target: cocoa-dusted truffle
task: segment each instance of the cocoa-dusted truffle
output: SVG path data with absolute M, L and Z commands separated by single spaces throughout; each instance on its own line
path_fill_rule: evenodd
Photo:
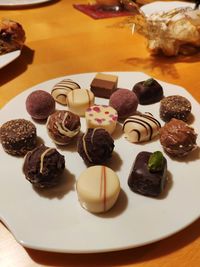
M 50 148 L 43 145 L 40 145 L 40 146 L 31 151 L 26 154 L 24 161 L 23 170 L 27 180 L 28 180 L 35 186 L 40 188 L 51 187 L 55 185 L 59 182 L 60 178 L 60 175 L 65 167 L 65 161 L 64 156 L 63 156 L 54 148 Z
M 189 116 L 191 112 L 191 104 L 189 100 L 182 96 L 178 95 L 171 95 L 173 96 L 169 96 L 162 99 L 160 103 L 160 118 L 166 122 L 170 121 L 173 118 L 179 119 L 180 120 L 187 121 Z
M 37 120 L 42 120 L 47 119 L 47 117 L 55 111 L 55 101 L 52 96 L 48 92 L 41 90 L 36 90 L 29 95 L 26 100 L 26 108 L 31 117 Z
M 37 140 L 36 129 L 35 125 L 31 122 L 27 120 L 23 119 L 14 119 L 16 120 L 12 120 L 8 121 L 1 126 L 0 131 L 0 140 L 4 150 L 8 153 L 12 155 L 16 155 L 21 156 L 25 155 L 27 152 L 35 148 L 36 146 Z
M 79 154 L 83 159 L 87 165 L 99 164 L 103 164 L 104 163 L 112 156 L 112 152 L 114 148 L 114 141 L 110 135 L 107 131 L 101 128 L 97 128 L 93 129 L 89 127 L 85 134 L 83 134 L 79 140 L 78 145 L 78 152 Z
M 170 155 L 174 157 L 182 157 L 188 155 L 190 152 L 196 148 L 196 143 L 197 135 L 194 130 L 194 129 L 188 126 L 187 123 L 183 122 L 182 120 L 178 120 L 174 118 L 175 119 L 171 119 L 171 121 L 165 124 L 160 130 L 160 142 L 166 152 Z
M 48 133 L 50 137 L 56 144 L 61 145 L 65 145 L 70 143 L 75 136 L 79 133 L 81 125 L 80 122 L 80 117 L 77 115 L 69 111 L 61 110 L 55 112 L 48 117 L 47 126 Z
M 142 105 L 146 105 L 155 103 L 160 101 L 163 97 L 163 89 L 162 87 L 155 79 L 151 78 L 144 81 L 139 82 L 135 84 L 132 91 L 137 95 L 139 102 Z
M 165 158 L 160 151 L 157 151 L 153 153 L 144 151 L 138 154 L 136 158 L 128 178 L 128 184 L 131 190 L 135 192 L 146 196 L 155 197 L 159 196 L 162 192 L 164 188 L 166 182 L 167 174 L 167 162 Z
M 135 93 L 127 89 L 118 89 L 118 90 L 114 92 L 111 96 L 109 101 L 109 105 L 115 109 L 118 113 L 118 117 L 121 118 L 126 118 L 131 115 L 136 111 L 138 104 L 138 99 Z

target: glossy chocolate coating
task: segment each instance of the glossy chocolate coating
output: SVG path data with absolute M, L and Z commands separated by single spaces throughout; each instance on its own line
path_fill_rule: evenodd
M 140 104 L 142 105 L 146 105 L 155 103 L 160 101 L 163 97 L 163 90 L 162 86 L 155 80 L 153 79 L 149 79 L 146 81 L 142 81 L 135 84 L 132 90 L 137 96 Z
M 167 162 L 165 158 L 164 159 L 163 169 L 160 171 L 154 172 L 150 172 L 148 167 L 148 163 L 149 159 L 152 154 L 151 152 L 140 152 L 137 156 L 130 173 L 128 179 L 128 184 L 131 190 L 135 192 L 146 196 L 155 197 L 159 196 L 163 190 L 165 185 L 167 174 Z

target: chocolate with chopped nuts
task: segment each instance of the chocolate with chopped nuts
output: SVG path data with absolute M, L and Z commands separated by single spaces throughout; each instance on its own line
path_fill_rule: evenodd
M 27 152 L 35 148 L 36 146 L 37 140 L 36 129 L 35 125 L 31 122 L 27 120 L 23 119 L 16 119 L 8 121 L 1 126 L 0 131 L 0 140 L 4 150 L 8 153 L 12 155 L 20 156 L 24 156 Z
M 167 122 L 174 118 L 187 122 L 189 116 L 191 112 L 191 104 L 189 100 L 182 96 L 178 95 L 174 95 L 166 97 L 160 101 L 160 116 L 163 121 Z

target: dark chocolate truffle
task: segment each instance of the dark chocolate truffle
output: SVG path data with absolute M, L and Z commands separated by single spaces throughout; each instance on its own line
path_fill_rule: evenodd
M 132 91 L 137 95 L 139 102 L 142 105 L 146 105 L 155 103 L 160 101 L 163 97 L 163 89 L 161 85 L 155 80 L 153 78 L 147 79 L 149 80 L 139 82 L 135 84 Z
M 23 167 L 23 170 L 27 180 L 28 180 L 35 186 L 40 188 L 51 187 L 57 184 L 60 180 L 60 175 L 64 169 L 65 167 L 65 161 L 64 156 L 63 156 L 54 148 L 50 148 L 43 145 L 40 145 L 40 146 L 31 151 L 26 154 Z
M 110 135 L 107 131 L 101 128 L 97 128 L 93 129 L 92 128 L 88 128 L 87 132 L 80 137 L 78 144 L 78 152 L 79 154 L 83 159 L 87 165 L 100 164 L 106 163 L 107 160 L 112 156 L 112 152 L 114 148 L 114 141 Z
M 12 155 L 24 156 L 27 152 L 35 148 L 37 142 L 36 129 L 35 125 L 31 122 L 27 120 L 23 119 L 14 119 L 16 120 L 11 120 L 3 124 L 0 129 L 0 140 L 3 147 L 6 152 Z
M 55 111 L 55 101 L 52 96 L 48 92 L 41 90 L 36 90 L 29 95 L 26 100 L 26 108 L 31 117 L 37 120 L 42 120 L 47 119 L 47 117 Z
M 132 191 L 146 196 L 155 197 L 159 196 L 162 192 L 164 188 L 166 182 L 167 174 L 167 162 L 165 158 L 163 156 L 163 159 L 162 164 L 160 169 L 152 171 L 149 167 L 149 160 L 153 153 L 143 151 L 138 154 L 136 158 L 131 171 L 128 178 L 128 184 L 130 188 Z
M 171 119 L 171 121 L 167 123 L 161 128 L 159 132 L 160 134 L 160 142 L 166 152 L 170 155 L 174 157 L 182 157 L 187 155 L 198 146 L 196 144 L 197 135 L 194 130 L 193 128 L 189 127 L 189 125 L 181 120 L 178 120 L 174 118 L 175 119 Z
M 48 133 L 50 137 L 56 144 L 61 145 L 65 145 L 70 143 L 75 136 L 79 133 L 81 125 L 80 122 L 80 117 L 77 115 L 69 111 L 60 110 L 52 114 L 48 117 L 47 126 Z
M 138 104 L 138 99 L 135 93 L 127 89 L 118 89 L 117 91 L 112 94 L 109 101 L 109 105 L 111 106 L 117 111 L 119 119 L 120 118 L 126 118 L 131 115 L 136 111 Z
M 187 121 L 189 114 L 190 116 L 191 110 L 191 102 L 184 97 L 179 95 L 174 95 L 166 97 L 165 98 L 161 100 L 160 107 L 160 118 L 166 122 L 170 121 L 173 118 L 179 119 L 180 120 Z

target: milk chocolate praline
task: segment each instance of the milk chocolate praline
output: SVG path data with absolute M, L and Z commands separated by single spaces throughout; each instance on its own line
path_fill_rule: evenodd
M 163 97 L 163 89 L 161 85 L 155 80 L 151 78 L 150 79 L 136 83 L 134 86 L 132 91 L 137 95 L 139 102 L 142 105 L 152 104 L 160 101 Z
M 65 166 L 65 161 L 64 156 L 63 156 L 54 148 L 50 148 L 43 145 L 40 145 L 40 146 L 31 151 L 27 153 L 24 160 L 23 171 L 27 180 L 31 182 L 35 187 L 43 188 L 47 187 L 51 187 L 59 183 L 60 179 L 60 175 L 62 172 Z
M 197 135 L 192 127 L 191 127 L 181 120 L 176 120 L 178 119 L 173 118 L 161 128 L 159 132 L 160 134 L 160 142 L 166 152 L 170 155 L 174 157 L 182 157 L 187 155 L 198 146 L 196 144 Z
M 79 132 L 81 126 L 80 121 L 80 117 L 72 112 L 63 110 L 60 110 L 55 112 L 48 117 L 47 124 L 47 130 L 50 137 L 56 144 L 61 145 L 65 145 L 70 143 Z
M 78 145 L 78 152 L 79 154 L 83 159 L 87 165 L 103 164 L 105 163 L 111 158 L 114 147 L 114 141 L 110 135 L 107 131 L 101 128 L 97 128 L 93 129 L 92 128 L 88 128 L 85 134 L 84 134 L 79 138 Z
M 12 155 L 16 155 L 21 156 L 25 155 L 27 152 L 35 148 L 36 146 L 37 140 L 36 129 L 35 125 L 31 122 L 27 120 L 23 119 L 16 119 L 8 121 L 1 126 L 0 131 L 0 140 L 3 147 L 6 152 Z

